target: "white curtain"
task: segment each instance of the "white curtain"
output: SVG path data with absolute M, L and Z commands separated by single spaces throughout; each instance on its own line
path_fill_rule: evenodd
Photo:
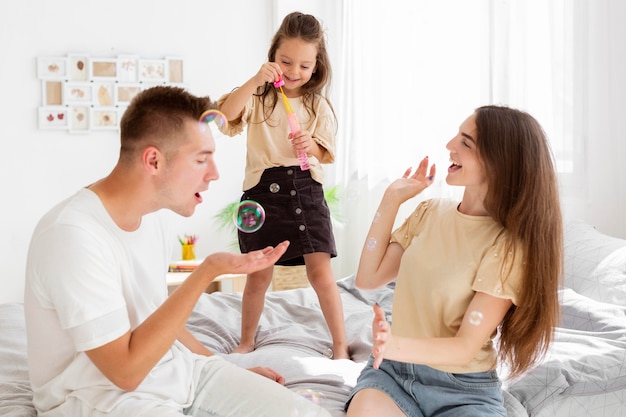
M 354 273 L 366 234 L 383 191 L 388 184 L 426 155 L 438 166 L 436 183 L 413 202 L 406 202 L 398 218 L 397 225 L 410 213 L 419 200 L 430 197 L 460 197 L 462 190 L 447 186 L 444 181 L 449 161 L 445 145 L 476 107 L 486 104 L 504 104 L 525 110 L 534 115 L 548 133 L 564 179 L 580 186 L 583 169 L 581 147 L 573 133 L 574 120 L 573 91 L 574 87 L 573 62 L 573 2 L 566 0 L 424 0 L 377 2 L 370 0 L 343 0 L 341 31 L 340 62 L 336 65 L 334 95 L 339 122 L 338 159 L 334 168 L 335 182 L 343 188 L 343 223 L 335 229 L 340 256 L 333 266 L 340 276 Z
M 575 121 L 583 119 L 574 116 L 576 99 L 575 93 L 580 91 L 580 81 L 575 82 L 576 75 L 574 61 L 580 58 L 581 49 L 575 50 L 575 45 L 580 48 L 582 28 L 577 18 L 582 13 L 572 0 L 511 0 L 507 1 L 489 1 L 490 35 L 488 84 L 490 101 L 524 109 L 534 115 L 540 122 L 548 134 L 556 159 L 562 185 L 570 193 L 574 193 L 584 175 L 583 155 L 580 151 L 582 136 L 574 136 L 580 130 Z M 575 43 L 574 27 L 578 28 L 578 42 Z

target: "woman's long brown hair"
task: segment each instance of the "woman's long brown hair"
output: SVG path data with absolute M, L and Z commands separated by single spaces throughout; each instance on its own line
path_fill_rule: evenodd
M 484 204 L 490 215 L 504 227 L 509 240 L 511 254 L 519 245 L 524 253 L 522 279 L 517 305 L 511 307 L 500 326 L 499 345 L 499 357 L 509 364 L 510 376 L 515 377 L 531 367 L 544 356 L 553 337 L 553 331 L 559 320 L 558 292 L 563 269 L 563 228 L 554 160 L 545 133 L 539 123 L 528 113 L 502 106 L 486 106 L 476 109 L 477 147 L 487 176 L 488 189 Z

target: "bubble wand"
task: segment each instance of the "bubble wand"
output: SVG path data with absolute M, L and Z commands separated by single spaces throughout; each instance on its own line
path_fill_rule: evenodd
M 301 130 L 295 113 L 282 87 L 284 85 L 284 81 L 281 77 L 278 81 L 274 82 L 274 87 L 280 90 L 287 113 L 288 121 L 291 132 L 294 135 Z M 300 165 L 301 170 L 309 170 L 310 168 L 308 157 L 306 153 L 298 151 L 297 155 Z

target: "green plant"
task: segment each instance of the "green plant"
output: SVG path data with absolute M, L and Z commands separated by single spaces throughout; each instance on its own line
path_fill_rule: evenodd
M 331 218 L 335 221 L 342 224 L 344 220 L 341 214 L 341 208 L 340 204 L 341 198 L 341 191 L 339 185 L 334 186 L 324 190 L 324 195 L 331 214 Z
M 234 240 L 229 244 L 229 249 L 238 250 L 238 242 L 236 238 L 236 227 L 233 219 L 239 205 L 239 200 L 229 203 L 214 215 L 214 220 L 218 226 L 218 230 L 228 230 L 235 236 Z M 335 186 L 324 189 L 324 195 L 331 214 L 331 218 L 336 222 L 341 223 L 344 221 L 340 211 L 341 191 L 340 186 L 336 185 Z

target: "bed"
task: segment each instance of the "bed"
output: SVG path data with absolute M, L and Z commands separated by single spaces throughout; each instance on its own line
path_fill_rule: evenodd
M 509 416 L 605 417 L 626 416 L 626 240 L 605 236 L 584 222 L 570 222 L 566 228 L 566 265 L 564 285 L 561 291 L 562 320 L 555 332 L 555 340 L 543 362 L 518 380 L 504 380 L 504 397 Z M 344 306 L 347 334 L 353 361 L 329 359 L 330 338 L 314 292 L 311 287 L 268 293 L 257 336 L 258 348 L 250 354 L 227 354 L 237 345 L 240 321 L 241 293 L 221 293 L 203 294 L 188 322 L 189 329 L 210 349 L 242 367 L 270 366 L 284 375 L 287 387 L 318 403 L 336 417 L 344 416 L 343 405 L 369 355 L 371 347 L 371 306 L 377 302 L 386 310 L 389 320 L 394 288 L 394 283 L 373 291 L 362 291 L 355 288 L 353 275 L 337 280 Z M 35 416 L 28 378 L 23 308 L 21 303 L 0 304 L 0 415 L 12 417 Z M 500 369 L 503 376 L 507 374 L 507 369 Z

